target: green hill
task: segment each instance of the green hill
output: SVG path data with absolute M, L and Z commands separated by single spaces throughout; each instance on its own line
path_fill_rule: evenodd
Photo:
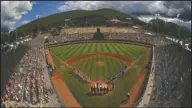
M 29 34 L 36 36 L 39 27 L 40 32 L 41 31 L 50 31 L 51 29 L 52 28 L 58 26 L 62 26 L 66 24 L 70 26 L 92 26 L 90 25 L 97 26 L 101 26 L 105 25 L 107 20 L 112 20 L 110 19 L 116 18 L 124 22 L 131 22 L 132 24 L 141 26 L 146 27 L 146 29 L 154 31 L 156 30 L 155 25 L 159 24 L 160 25 L 164 25 L 169 29 L 164 29 L 160 30 L 160 32 L 166 34 L 170 34 L 174 36 L 177 32 L 175 31 L 179 31 L 176 28 L 180 27 L 173 23 L 163 23 L 165 22 L 161 20 L 157 23 L 154 21 L 150 21 L 153 23 L 147 24 L 137 18 L 133 16 L 131 16 L 122 12 L 110 9 L 105 8 L 103 9 L 89 11 L 85 10 L 76 10 L 65 12 L 55 14 L 32 21 L 29 23 L 19 27 L 18 29 L 17 27 L 18 37 L 25 36 Z M 182 28 L 180 31 L 180 33 L 184 33 L 184 35 L 181 34 L 183 37 L 187 35 L 185 34 L 190 34 L 189 30 L 185 29 L 187 28 Z M 10 40 L 11 41 L 15 40 L 15 31 L 12 31 L 10 34 L 11 37 Z M 126 20 L 126 18 L 131 18 L 131 20 Z M 68 21 L 66 21 L 66 19 L 71 19 Z
M 110 20 L 114 18 L 116 18 L 122 21 L 126 21 L 127 16 L 128 17 L 131 18 L 133 23 L 138 24 L 145 24 L 145 23 L 136 18 L 132 16 L 130 16 L 122 12 L 117 11 L 110 9 L 100 9 L 98 10 L 89 11 L 83 10 L 76 10 L 65 12 L 55 14 L 45 17 L 32 21 L 31 22 L 20 27 L 17 29 L 22 33 L 20 34 L 24 33 L 28 34 L 32 32 L 36 31 L 38 25 L 40 30 L 46 30 L 49 28 L 57 26 L 61 26 L 65 24 L 66 23 L 69 25 L 75 24 L 76 25 L 84 26 L 84 25 L 86 22 L 86 20 L 89 24 L 94 25 L 101 26 L 105 24 L 106 20 Z M 64 20 L 69 19 L 71 20 L 67 22 Z

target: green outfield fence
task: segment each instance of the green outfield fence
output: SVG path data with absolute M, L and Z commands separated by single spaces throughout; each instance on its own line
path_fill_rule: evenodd
M 45 47 L 47 48 L 59 46 L 64 45 L 74 44 L 85 43 L 116 43 L 129 44 L 142 46 L 151 47 L 154 45 L 150 44 L 141 42 L 126 40 L 110 40 L 106 39 L 108 40 L 76 40 L 74 41 L 60 42 L 52 44 L 46 44 Z

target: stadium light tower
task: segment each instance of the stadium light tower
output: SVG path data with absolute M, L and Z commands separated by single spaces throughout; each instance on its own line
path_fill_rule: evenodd
M 17 28 L 15 29 L 16 37 L 16 42 L 17 40 Z
M 12 31 L 9 31 L 8 34 L 8 44 L 10 40 L 10 38 L 9 40 L 10 36 L 10 32 Z
M 39 23 L 37 26 L 38 32 L 38 36 L 39 34 Z M 37 19 L 41 18 L 39 17 L 41 16 L 37 16 Z
M 159 32 L 158 28 L 159 30 L 158 23 L 158 18 L 159 14 L 154 14 L 156 15 L 156 19 L 157 23 L 156 21 L 157 25 L 157 36 L 158 34 L 158 30 Z
M 156 14 L 154 15 L 155 23 L 156 23 L 156 27 L 157 27 L 156 29 L 157 29 L 156 31 L 156 36 L 158 36 L 158 29 L 160 28 L 158 27 L 158 16 L 159 14 Z M 155 41 L 155 40 L 154 40 Z M 155 42 L 156 43 L 156 42 Z
M 179 24 L 178 23 L 179 27 L 179 39 L 180 41 L 180 23 L 179 16 L 180 18 L 180 13 L 179 15 L 178 13 L 177 18 L 179 21 Z M 178 41 L 178 42 L 179 42 L 179 41 Z

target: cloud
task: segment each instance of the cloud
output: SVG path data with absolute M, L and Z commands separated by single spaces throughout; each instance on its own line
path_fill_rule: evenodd
M 31 21 L 27 20 L 23 20 L 21 23 L 23 24 L 21 25 L 29 23 Z
M 86 10 L 94 10 L 102 8 L 111 8 L 113 9 L 122 11 L 126 13 L 144 13 L 148 13 L 152 14 L 159 13 L 165 16 L 170 17 L 176 17 L 178 13 L 182 15 L 183 12 L 188 11 L 188 13 L 191 13 L 191 1 L 68 1 L 66 2 L 65 2 L 57 8 L 60 11 L 65 11 L 81 9 Z M 186 17 L 191 17 L 189 16 L 188 16 Z
M 161 16 L 158 17 L 158 18 L 168 22 L 172 22 L 178 25 L 183 26 L 189 29 L 190 31 L 191 29 L 191 21 L 184 21 L 177 18 L 169 18 Z M 150 15 L 146 16 L 140 16 L 137 18 L 147 23 L 151 20 L 157 17 Z
M 34 1 L 32 1 L 32 4 L 35 5 L 37 3 Z
M 16 22 L 20 20 L 21 20 L 23 15 L 28 13 L 28 12 L 32 10 L 32 6 L 33 4 L 29 1 L 1 1 L 1 30 L 6 30 L 6 31 L 10 30 L 14 28 Z

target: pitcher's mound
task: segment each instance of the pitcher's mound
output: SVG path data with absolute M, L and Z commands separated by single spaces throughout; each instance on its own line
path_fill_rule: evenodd
M 104 62 L 100 61 L 98 61 L 97 60 L 96 65 L 100 67 L 104 66 Z

